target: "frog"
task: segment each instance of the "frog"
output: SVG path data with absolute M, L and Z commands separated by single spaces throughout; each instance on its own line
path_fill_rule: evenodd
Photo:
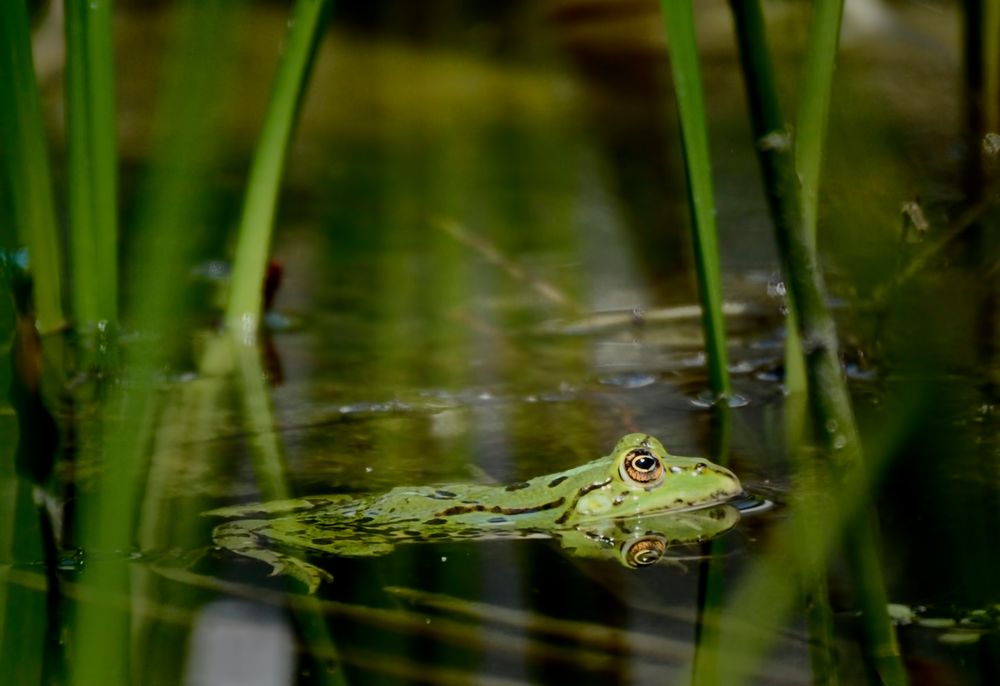
M 513 538 L 557 539 L 570 553 L 585 557 L 615 557 L 627 567 L 645 566 L 658 560 L 669 543 L 710 538 L 731 528 L 739 517 L 737 509 L 720 507 L 744 493 L 735 473 L 704 458 L 671 455 L 657 438 L 644 433 L 630 433 L 619 440 L 608 455 L 560 472 L 502 485 L 459 483 L 396 487 L 383 493 L 321 495 L 216 508 L 203 514 L 233 520 L 215 526 L 212 537 L 217 548 L 269 564 L 272 576 L 282 574 L 301 580 L 312 593 L 333 577 L 328 571 L 300 558 L 296 553 L 329 555 L 336 557 L 369 557 L 387 554 L 401 544 Z

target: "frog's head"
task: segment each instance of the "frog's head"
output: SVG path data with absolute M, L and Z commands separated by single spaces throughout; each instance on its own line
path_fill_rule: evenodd
M 742 493 L 742 487 L 737 477 L 730 471 L 703 458 L 671 456 L 657 439 L 645 434 L 635 433 L 623 437 L 613 449 L 605 479 L 596 483 L 576 501 L 571 518 L 577 521 L 608 517 L 629 517 L 641 514 L 693 510 L 723 503 Z

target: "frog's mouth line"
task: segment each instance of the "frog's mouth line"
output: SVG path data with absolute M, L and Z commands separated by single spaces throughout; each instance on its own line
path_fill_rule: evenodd
M 726 491 L 717 491 L 709 496 L 704 502 L 692 503 L 686 503 L 682 506 L 674 506 L 669 504 L 663 507 L 648 509 L 639 514 L 631 513 L 622 513 L 609 510 L 599 514 L 589 515 L 579 515 L 576 521 L 582 523 L 620 519 L 629 519 L 637 517 L 653 517 L 666 514 L 678 514 L 709 509 L 725 505 L 733 506 L 733 501 L 744 501 L 753 497 L 744 491 L 740 491 L 722 499 L 712 499 L 721 496 Z M 563 523 L 568 518 L 568 514 L 564 514 L 556 523 Z

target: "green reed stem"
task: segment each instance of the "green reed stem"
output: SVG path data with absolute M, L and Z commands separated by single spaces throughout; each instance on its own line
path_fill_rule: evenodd
M 692 232 L 706 342 L 710 388 L 717 399 L 732 394 L 727 364 L 726 340 L 722 307 L 721 282 L 708 135 L 691 3 L 672 0 L 660 0 L 669 41 L 670 59 L 679 113 L 690 206 L 693 220 Z
M 79 542 L 93 559 L 81 572 L 81 581 L 103 597 L 130 597 L 130 572 L 125 557 L 135 541 L 135 513 L 149 448 L 151 426 L 159 401 L 157 376 L 178 348 L 177 322 L 182 310 L 184 290 L 176 285 L 182 283 L 201 233 L 195 228 L 203 225 L 208 199 L 204 177 L 217 158 L 221 139 L 218 129 L 220 120 L 215 110 L 229 77 L 229 42 L 239 6 L 226 0 L 191 0 L 177 5 L 174 37 L 178 38 L 168 57 L 164 90 L 154 121 L 154 148 L 150 172 L 138 198 L 133 254 L 127 264 L 142 265 L 129 274 L 129 323 L 144 335 L 126 351 L 125 360 L 129 383 L 115 386 L 105 404 L 100 444 L 89 447 L 100 476 L 93 491 L 81 492 L 78 501 Z M 75 618 L 71 683 L 77 686 L 133 684 L 130 649 L 132 634 L 129 613 L 94 604 L 80 604 Z
M 783 115 L 776 87 L 759 0 L 730 0 L 746 89 L 755 147 L 776 236 L 792 233 L 802 224 L 791 127 Z M 813 678 L 815 684 L 831 684 L 837 681 L 833 651 L 832 623 L 825 566 L 816 562 L 812 544 L 817 530 L 815 526 L 820 519 L 817 509 L 806 496 L 797 500 L 793 520 L 797 554 L 802 571 Z M 787 393 L 785 403 L 785 435 L 788 454 L 793 457 L 799 477 L 796 487 L 815 493 L 816 468 L 800 456 L 806 441 L 807 416 L 806 371 L 792 296 L 789 292 L 786 296 L 788 305 L 785 384 Z
M 72 297 L 76 325 L 85 332 L 99 323 L 114 326 L 117 319 L 117 197 L 116 128 L 111 0 L 65 0 L 67 67 L 66 81 L 69 179 L 69 248 L 73 282 Z
M 261 348 L 255 344 L 247 344 L 244 336 L 240 336 L 234 331 L 225 333 L 226 339 L 219 343 L 229 345 L 229 354 L 234 357 L 241 389 L 244 419 L 252 433 L 251 449 L 255 475 L 264 500 L 286 499 L 293 495 L 285 477 L 287 470 L 282 448 L 276 431 L 271 399 L 261 359 Z M 310 597 L 292 608 L 293 618 L 316 663 L 313 668 L 317 684 L 339 686 L 346 684 L 338 651 L 316 598 Z M 327 655 L 327 660 L 318 660 L 317 655 Z
M 846 382 L 841 369 L 837 331 L 827 300 L 816 248 L 816 229 L 818 218 L 818 190 L 844 0 L 818 0 L 815 6 L 809 38 L 804 87 L 798 121 L 799 136 L 796 147 L 796 167 L 801 184 L 802 223 L 791 233 L 782 232 L 779 236 L 779 249 L 800 319 L 799 327 L 805 354 L 815 426 L 821 438 L 821 445 L 831 458 L 834 478 L 863 468 L 863 453 Z M 868 654 L 885 684 L 905 684 L 907 680 L 895 635 L 887 613 L 887 600 L 879 559 L 877 518 L 870 504 L 847 531 L 845 538 L 846 558 L 863 616 Z
M 838 479 L 862 469 L 863 455 L 850 398 L 840 365 L 837 331 L 827 299 L 816 247 L 816 234 L 819 180 L 842 10 L 842 0 L 817 0 L 810 33 L 804 89 L 800 109 L 795 164 L 801 188 L 800 204 L 801 222 L 778 225 L 778 245 L 788 286 L 797 311 L 799 332 L 804 351 L 814 422 L 824 450 Z M 887 616 L 885 591 L 878 560 L 875 518 L 870 509 L 864 508 L 855 525 L 847 530 L 846 541 L 848 566 L 858 592 L 866 624 L 868 651 L 885 683 L 895 684 L 907 682 L 893 631 Z M 818 551 L 812 550 L 810 557 L 823 558 Z
M 36 315 L 39 329 L 43 334 L 58 330 L 66 326 L 62 305 L 62 276 L 60 251 L 51 176 L 38 88 L 35 76 L 26 6 L 22 0 L 7 0 L 0 3 L 0 128 L 0 144 L 6 164 L 5 175 L 10 180 L 13 209 L 13 222 L 22 244 L 27 245 L 30 251 L 30 271 L 34 280 L 34 295 Z
M 791 127 L 783 114 L 775 83 L 773 68 L 767 44 L 764 20 L 758 0 L 729 0 L 734 20 L 748 102 L 755 148 L 764 183 L 770 213 L 776 231 L 789 231 L 802 221 L 799 199 L 799 186 L 796 174 Z M 806 391 L 805 372 L 800 341 L 798 336 L 795 309 L 791 294 L 785 294 L 788 305 L 785 382 L 786 390 L 790 393 Z
M 817 0 L 814 6 L 806 59 L 805 73 L 797 123 L 798 134 L 795 145 L 796 167 L 800 184 L 802 220 L 808 240 L 815 242 L 818 213 L 818 193 L 835 66 L 843 7 L 843 0 Z
M 727 586 L 725 572 L 726 558 L 724 554 L 725 544 L 720 540 L 713 540 L 702 546 L 704 561 L 699 565 L 698 612 L 695 633 L 695 645 L 692 663 L 692 677 L 691 682 L 693 686 L 713 686 L 718 683 L 718 663 L 725 657 L 720 643 L 721 633 L 720 617 L 724 606 Z M 728 465 L 733 410 L 728 404 L 720 403 L 713 407 L 712 428 L 711 432 L 713 443 L 710 453 L 715 461 L 724 466 Z
M 983 131 L 996 133 L 1000 127 L 1000 0 L 982 0 L 982 23 L 980 29 L 982 48 L 980 56 L 982 67 L 982 89 Z
M 225 316 L 227 325 L 235 330 L 252 332 L 257 329 L 262 306 L 262 287 L 270 246 L 281 178 L 294 125 L 311 69 L 312 60 L 326 24 L 325 20 L 332 5 L 332 0 L 297 0 L 285 42 L 284 52 L 275 77 L 262 131 L 252 163 L 241 219 L 237 246 L 234 258 L 228 305 Z

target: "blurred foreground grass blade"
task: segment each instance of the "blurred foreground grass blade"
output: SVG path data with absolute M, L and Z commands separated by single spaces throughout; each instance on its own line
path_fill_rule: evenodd
M 55 648 L 56 642 L 50 640 L 57 631 L 56 627 L 47 626 L 46 591 L 25 588 L 12 583 L 5 573 L 14 567 L 9 561 L 25 562 L 43 558 L 36 508 L 31 493 L 32 487 L 27 480 L 18 477 L 11 467 L 14 461 L 13 445 L 0 446 L 0 561 L 0 571 L 5 572 L 0 578 L 0 673 L 5 684 L 29 684 L 56 683 L 63 660 Z
M 0 5 L 0 124 L 0 153 L 5 167 L 2 171 L 9 181 L 14 212 L 13 221 L 22 243 L 30 249 L 30 270 L 34 280 L 34 298 L 38 328 L 43 335 L 64 328 L 65 322 L 62 301 L 62 271 L 51 174 L 38 89 L 34 70 L 25 0 L 4 0 Z
M 715 217 L 715 211 L 707 128 L 691 3 L 674 0 L 660 0 L 668 37 L 671 67 L 679 113 L 692 221 L 692 232 L 706 341 L 709 381 L 715 400 L 731 395 L 727 359 Z
M 66 0 L 65 9 L 67 56 L 66 65 L 68 149 L 69 241 L 74 321 L 80 333 L 89 333 L 95 327 L 114 329 L 117 319 L 117 201 L 116 128 L 111 0 Z M 86 351 L 91 346 L 84 345 L 81 352 L 87 365 Z
M 798 542 L 793 529 L 798 524 L 788 521 L 775 528 L 765 553 L 759 557 L 741 582 L 722 624 L 722 643 L 728 651 L 720 664 L 720 684 L 747 684 L 750 675 L 756 674 L 795 608 L 799 595 L 799 585 L 789 578 L 790 560 L 802 559 L 796 551 Z M 896 410 L 891 421 L 882 425 L 869 450 L 869 460 L 861 468 L 851 471 L 839 485 L 837 502 L 825 512 L 821 530 L 813 532 L 814 539 L 813 556 L 805 561 L 817 565 L 814 569 L 803 570 L 806 575 L 814 575 L 824 569 L 835 553 L 847 529 L 863 515 L 868 507 L 869 494 L 881 479 L 891 461 L 912 431 L 935 390 L 928 385 L 907 391 L 906 396 L 886 399 Z M 882 680 L 886 684 L 905 683 L 905 674 L 901 673 Z
M 198 241 L 208 199 L 205 177 L 218 155 L 220 122 L 215 109 L 231 80 L 228 67 L 232 27 L 239 25 L 236 12 L 240 5 L 229 0 L 191 0 L 176 6 L 175 43 L 168 59 L 164 90 L 154 123 L 154 151 L 151 171 L 137 201 L 137 214 L 129 289 L 131 306 L 127 312 L 129 324 L 144 334 L 127 350 L 126 367 L 129 383 L 116 386 L 105 406 L 101 445 L 90 447 L 101 470 L 96 490 L 79 494 L 79 541 L 90 559 L 80 578 L 101 597 L 130 597 L 127 554 L 134 542 L 137 486 L 143 476 L 152 415 L 156 408 L 157 375 L 176 349 L 178 339 L 177 324 L 182 305 L 183 277 Z M 128 612 L 93 604 L 81 604 L 75 617 L 71 683 L 79 686 L 97 684 L 104 686 L 133 683 L 129 655 L 131 640 Z
M 292 132 L 310 72 L 313 58 L 324 29 L 332 0 L 297 0 L 286 36 L 284 50 L 272 88 L 261 135 L 252 162 L 242 213 L 225 318 L 228 327 L 253 333 L 257 329 L 262 306 L 262 287 L 271 239 L 281 178 Z

